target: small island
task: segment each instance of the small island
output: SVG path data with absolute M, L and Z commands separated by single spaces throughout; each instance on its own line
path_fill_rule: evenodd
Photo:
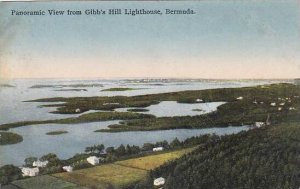
M 144 88 L 110 88 L 101 90 L 102 92 L 106 92 L 111 91 L 109 92 L 116 91 L 126 91 L 139 90 Z
M 19 143 L 23 141 L 23 137 L 15 133 L 9 132 L 0 132 L 0 145 L 6 145 Z
M 7 84 L 0 84 L 0 88 L 11 88 L 15 87 L 15 86 Z
M 149 110 L 148 109 L 140 108 L 133 108 L 131 109 L 127 109 L 128 112 L 148 112 Z
M 57 130 L 55 131 L 51 131 L 46 133 L 46 135 L 56 135 L 67 134 L 68 132 L 69 131 L 61 130 Z
M 72 92 L 76 92 L 87 91 L 87 89 L 79 89 L 75 88 L 77 89 L 57 89 L 53 91 L 64 91 L 69 92 L 67 91 Z
M 204 110 L 197 108 L 196 109 L 192 109 L 192 111 L 202 112 Z

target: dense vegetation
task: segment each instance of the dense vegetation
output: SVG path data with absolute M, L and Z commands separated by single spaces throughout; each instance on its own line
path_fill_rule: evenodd
M 0 187 L 1 189 L 1 184 L 6 184 L 10 182 L 21 178 L 22 176 L 21 170 L 17 167 L 13 165 L 6 165 L 2 167 L 0 167 Z
M 2 145 L 15 144 L 23 141 L 23 137 L 15 133 L 7 132 L 0 132 L 0 145 Z
M 205 189 L 210 188 L 219 189 L 230 189 L 234 188 L 253 189 L 261 188 L 270 189 L 298 189 L 300 185 L 300 126 L 299 122 L 272 126 L 266 128 L 254 129 L 250 131 L 234 135 L 225 136 L 218 140 L 212 140 L 201 146 L 189 154 L 184 156 L 178 160 L 168 163 L 153 171 L 148 181 L 137 184 L 135 189 L 144 188 L 153 188 L 153 179 L 162 176 L 167 179 L 164 188 L 169 189 Z

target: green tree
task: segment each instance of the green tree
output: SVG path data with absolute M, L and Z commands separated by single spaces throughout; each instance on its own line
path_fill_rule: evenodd
M 21 170 L 17 167 L 13 165 L 6 165 L 0 168 L 0 184 L 8 184 L 8 183 L 21 178 L 22 176 Z
M 29 157 L 25 159 L 24 162 L 26 167 L 32 167 L 34 161 L 37 161 L 39 159 L 36 157 Z

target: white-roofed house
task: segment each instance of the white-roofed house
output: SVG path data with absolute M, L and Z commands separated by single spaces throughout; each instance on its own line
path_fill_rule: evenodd
M 201 99 L 196 99 L 196 102 L 203 102 L 203 100 Z
M 93 165 L 95 165 L 99 164 L 99 158 L 98 158 L 95 156 L 91 156 L 89 157 L 85 160 L 89 161 L 87 162 Z
M 257 128 L 259 128 L 266 125 L 265 124 L 264 122 L 255 122 L 254 126 Z
M 34 161 L 32 165 L 32 166 L 37 167 L 46 167 L 48 163 L 48 161 L 41 161 L 37 160 L 39 161 Z
M 165 149 L 162 147 L 157 147 L 153 148 L 153 150 L 154 152 L 159 151 L 163 151 Z
M 153 183 L 155 187 L 156 186 L 161 186 L 165 184 L 165 179 L 162 177 L 158 177 L 160 178 L 155 179 Z
M 244 98 L 241 96 L 236 98 L 238 100 L 242 100 Z
M 26 176 L 31 176 L 29 177 L 37 176 L 39 173 L 39 168 L 38 167 L 32 168 L 24 167 L 22 168 L 21 169 L 21 170 L 23 174 L 21 175 Z
M 71 166 L 64 166 L 61 168 L 67 172 L 72 172 L 73 171 L 73 167 Z

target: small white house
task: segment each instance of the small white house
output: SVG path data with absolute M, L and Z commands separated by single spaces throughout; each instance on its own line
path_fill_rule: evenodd
M 203 100 L 201 99 L 196 99 L 196 102 L 203 102 Z
M 273 102 L 269 104 L 272 106 L 276 106 L 276 104 L 277 103 Z
M 80 108 L 78 108 L 74 111 L 77 113 L 80 113 L 81 112 Z
M 241 96 L 236 98 L 238 100 L 242 100 L 244 98 Z
M 161 186 L 165 184 L 165 179 L 162 177 L 155 179 L 153 183 L 155 187 L 156 186 Z
M 263 122 L 255 122 L 254 125 L 256 128 L 259 128 L 265 125 L 265 123 Z
M 295 110 L 297 109 L 293 107 L 289 107 L 289 110 Z
M 284 102 L 279 104 L 280 106 L 284 106 L 286 104 Z
M 73 167 L 71 166 L 63 166 L 62 169 L 67 172 L 72 172 L 73 171 Z
M 153 147 L 153 152 L 159 151 L 163 151 L 165 149 L 162 147 L 155 147 L 154 149 Z
M 91 165 L 95 165 L 99 164 L 99 158 L 98 158 L 95 156 L 91 156 L 87 158 L 88 163 L 93 164 Z
M 282 109 L 282 107 L 278 107 L 278 111 L 281 111 Z
M 41 161 L 37 160 L 39 161 L 34 161 L 32 165 L 32 166 L 37 167 L 46 167 L 48 163 L 48 161 Z
M 21 170 L 23 174 L 21 175 L 26 176 L 31 176 L 29 177 L 37 176 L 39 173 L 39 168 L 38 167 L 32 168 L 23 167 L 22 169 L 21 167 Z

